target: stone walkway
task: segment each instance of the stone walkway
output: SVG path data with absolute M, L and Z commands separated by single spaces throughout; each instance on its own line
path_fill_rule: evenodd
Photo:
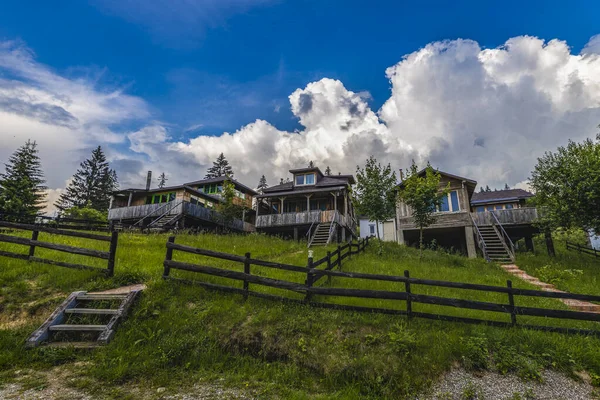
M 537 278 L 529 275 L 514 264 L 500 266 L 509 273 L 538 287 L 545 291 L 560 292 L 564 293 L 564 291 L 559 290 L 553 285 L 541 281 Z M 572 309 L 577 311 L 597 313 L 600 313 L 600 305 L 588 302 L 570 299 L 558 299 Z

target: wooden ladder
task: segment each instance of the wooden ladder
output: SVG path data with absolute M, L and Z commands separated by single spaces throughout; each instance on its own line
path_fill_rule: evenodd
M 35 347 L 39 346 L 89 348 L 107 344 L 112 338 L 118 325 L 125 317 L 141 290 L 135 290 L 125 294 L 96 294 L 83 291 L 73 292 L 28 339 L 26 343 L 27 347 Z M 87 316 L 92 315 L 104 317 L 110 317 L 105 324 L 96 324 L 90 325 L 77 323 L 73 324 L 66 323 L 71 316 Z M 95 340 L 79 341 L 59 341 L 53 340 L 58 332 L 66 332 L 76 335 L 84 333 L 96 336 Z M 108 302 L 113 304 L 119 300 L 119 306 L 115 308 L 94 308 L 89 306 L 95 302 Z

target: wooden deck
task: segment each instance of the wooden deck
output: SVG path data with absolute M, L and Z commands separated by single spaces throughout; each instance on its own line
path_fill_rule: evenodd
M 109 209 L 108 217 L 109 221 L 119 221 L 124 220 L 128 221 L 137 220 L 146 217 L 147 222 L 151 222 L 153 219 L 157 218 L 166 213 L 169 215 L 177 215 L 182 214 L 186 216 L 213 223 L 219 224 L 222 216 L 216 211 L 185 201 L 176 205 L 171 203 L 153 204 L 125 207 L 121 207 Z M 236 219 L 229 225 L 233 229 L 246 232 L 251 232 L 255 231 L 255 227 L 251 224 L 238 219 Z
M 493 213 L 502 225 L 511 225 L 515 226 L 522 225 L 530 225 L 538 218 L 537 209 L 533 207 L 525 207 L 521 208 L 517 208 L 505 210 L 496 210 L 492 212 L 479 212 L 471 213 L 476 224 L 480 226 L 483 225 L 491 225 L 494 220 L 492 213 Z

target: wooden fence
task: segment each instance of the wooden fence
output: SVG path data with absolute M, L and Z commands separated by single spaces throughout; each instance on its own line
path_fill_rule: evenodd
M 12 222 L 38 225 L 38 224 L 60 229 L 80 230 L 99 231 L 109 231 L 109 225 L 108 221 L 89 220 L 85 219 L 61 217 L 61 216 L 52 217 L 44 215 L 31 215 L 7 213 L 0 213 L 0 221 Z
M 502 327 L 520 326 L 526 328 L 565 333 L 579 333 L 600 335 L 600 330 L 593 330 L 518 323 L 518 316 L 544 317 L 548 318 L 600 322 L 600 313 L 585 312 L 529 307 L 516 305 L 516 297 L 530 297 L 560 299 L 570 299 L 594 302 L 600 302 L 600 296 L 513 288 L 511 280 L 507 281 L 506 287 L 415 278 L 410 277 L 409 271 L 405 271 L 403 276 L 398 276 L 336 271 L 332 269 L 336 266 L 341 270 L 342 260 L 364 250 L 368 243 L 368 239 L 339 247 L 336 251 L 317 261 L 309 259 L 306 267 L 278 263 L 252 259 L 250 253 L 240 256 L 175 244 L 172 236 L 168 241 L 164 269 L 163 278 L 193 283 L 209 288 L 242 294 L 246 298 L 250 295 L 264 298 L 307 303 L 314 307 L 338 309 L 363 312 L 373 312 L 439 320 L 469 323 L 480 323 Z M 506 294 L 507 303 L 497 303 L 444 297 L 415 293 L 415 288 L 420 286 L 450 288 L 460 290 L 499 293 Z M 314 286 L 323 276 L 341 278 L 402 283 L 405 291 L 391 291 Z M 510 322 L 465 317 L 413 311 L 414 303 L 452 307 L 460 309 L 476 310 L 509 314 Z M 173 261 L 173 250 L 242 263 L 244 267 L 244 272 L 227 269 Z M 405 302 L 405 309 L 379 308 L 315 301 L 313 296 L 393 300 Z M 170 277 L 170 269 L 176 269 L 236 280 L 243 282 L 243 288 L 200 281 L 191 281 Z M 295 272 L 307 276 L 304 284 L 259 276 L 251 273 L 250 265 L 255 265 Z M 250 290 L 250 284 L 266 286 L 304 294 L 304 301 Z M 326 268 L 318 269 L 322 264 L 326 264 Z
M 100 270 L 104 270 L 107 276 L 113 276 L 115 263 L 115 258 L 118 241 L 118 232 L 113 232 L 110 236 L 67 230 L 58 229 L 42 225 L 33 225 L 0 221 L 0 227 L 19 230 L 32 231 L 31 239 L 15 236 L 0 234 L 0 242 L 15 244 L 29 247 L 29 254 L 23 254 L 6 251 L 0 251 L 0 256 L 2 256 L 77 269 Z M 107 269 L 87 265 L 71 263 L 36 257 L 35 254 L 36 247 L 44 248 L 67 253 L 80 255 L 107 260 Z M 90 239 L 100 241 L 109 242 L 109 251 L 103 251 L 54 243 L 39 241 L 38 238 L 40 232 L 44 232 L 56 235 Z
M 600 257 L 600 255 L 596 249 L 584 246 L 567 241 L 566 242 L 566 249 L 569 250 L 575 250 L 581 253 L 583 253 L 591 255 L 596 257 L 596 258 Z

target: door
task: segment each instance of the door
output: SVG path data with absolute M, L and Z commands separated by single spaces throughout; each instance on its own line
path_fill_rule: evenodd
M 394 222 L 393 220 L 391 221 L 385 221 L 383 224 L 383 240 L 386 241 L 394 241 L 395 239 L 394 226 Z

